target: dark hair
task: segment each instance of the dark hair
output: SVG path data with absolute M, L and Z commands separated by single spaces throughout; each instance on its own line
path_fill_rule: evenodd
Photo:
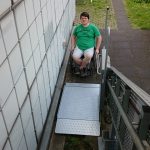
M 80 20 L 82 16 L 87 17 L 89 20 L 89 14 L 86 12 L 82 12 L 80 15 Z

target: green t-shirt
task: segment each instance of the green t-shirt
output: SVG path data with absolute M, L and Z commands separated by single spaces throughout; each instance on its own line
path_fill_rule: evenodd
M 95 37 L 98 37 L 100 35 L 100 31 L 99 30 L 94 24 L 90 24 L 86 27 L 85 27 L 81 24 L 77 26 L 74 30 L 73 34 L 76 38 L 76 44 L 78 47 L 80 49 L 84 51 L 85 50 L 91 48 L 95 46 Z

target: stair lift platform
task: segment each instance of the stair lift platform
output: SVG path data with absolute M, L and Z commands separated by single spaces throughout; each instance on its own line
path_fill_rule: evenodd
M 84 135 L 99 136 L 100 134 L 100 123 L 99 119 L 100 119 L 99 115 L 100 101 L 100 84 L 96 84 L 78 83 L 66 83 L 64 87 L 58 112 L 57 116 L 57 120 L 56 124 L 55 133 L 62 134 L 69 134 Z

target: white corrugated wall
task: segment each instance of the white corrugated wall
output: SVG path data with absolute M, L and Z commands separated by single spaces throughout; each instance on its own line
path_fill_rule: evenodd
M 72 27 L 72 23 L 75 15 L 75 0 L 5 0 L 1 0 L 0 3 L 0 150 L 35 150 L 39 141 L 40 137 L 47 114 L 49 108 L 51 103 L 51 98 L 53 94 L 57 80 L 58 75 L 66 49 L 63 43 L 68 41 Z

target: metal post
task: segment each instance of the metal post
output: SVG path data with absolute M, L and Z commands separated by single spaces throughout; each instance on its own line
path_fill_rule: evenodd
M 130 88 L 127 86 L 125 86 L 125 93 L 123 97 L 122 106 L 125 112 L 126 113 L 127 113 L 129 100 L 130 94 Z
M 105 43 L 105 48 L 108 49 L 108 40 L 109 42 L 108 35 L 108 16 L 109 6 L 107 6 L 106 13 L 105 26 L 105 38 L 104 45 Z
M 115 92 L 118 97 L 120 93 L 120 87 L 121 81 L 117 76 L 116 79 L 117 77 L 117 82 L 115 88 Z
M 149 135 L 148 136 L 148 132 L 150 124 L 150 107 L 148 106 L 144 106 L 142 107 L 143 111 L 143 114 L 140 125 L 139 130 L 139 135 L 141 140 L 146 140 L 147 139 Z
M 104 105 L 105 90 L 106 78 L 107 64 L 108 49 L 108 41 L 107 28 L 108 14 L 109 7 L 107 6 L 106 14 L 105 25 L 105 38 L 104 45 L 105 43 L 104 50 L 106 46 L 106 56 L 105 65 L 104 69 L 105 69 L 102 73 L 101 89 L 101 100 L 100 109 L 101 111 Z

